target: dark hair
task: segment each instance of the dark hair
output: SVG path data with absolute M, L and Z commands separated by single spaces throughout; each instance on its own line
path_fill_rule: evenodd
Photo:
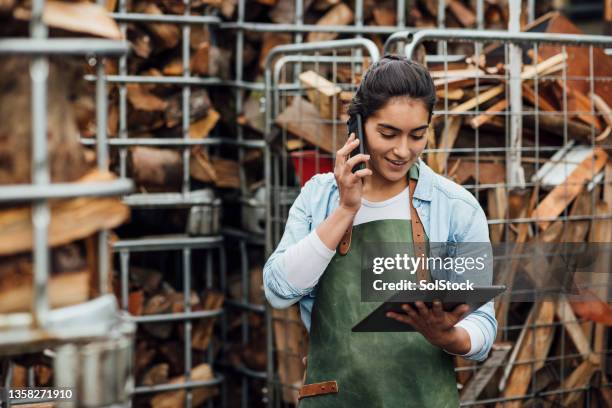
M 356 114 L 361 114 L 364 124 L 368 117 L 381 108 L 388 102 L 390 98 L 404 96 L 423 101 L 428 110 L 430 122 L 436 99 L 436 93 L 433 81 L 427 69 L 421 64 L 398 55 L 387 54 L 383 58 L 372 65 L 364 75 L 358 88 L 348 108 L 348 114 L 352 117 Z

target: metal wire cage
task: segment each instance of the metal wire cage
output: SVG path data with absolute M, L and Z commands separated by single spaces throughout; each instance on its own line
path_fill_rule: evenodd
M 564 21 L 559 15 L 536 20 L 524 33 L 462 30 L 424 30 L 414 34 L 405 48 L 405 55 L 413 59 L 427 44 L 443 52 L 431 57 L 428 51 L 419 54 L 427 63 L 437 85 L 439 101 L 434 114 L 434 131 L 431 136 L 426 160 L 435 170 L 460 183 L 482 201 L 486 201 L 492 242 L 501 242 L 610 242 L 607 224 L 612 215 L 605 202 L 610 200 L 610 175 L 607 157 L 610 112 L 604 99 L 608 98 L 611 75 L 609 60 L 604 49 L 611 44 L 609 37 L 538 32 L 547 29 L 547 25 Z M 605 345 L 606 327 L 576 315 L 564 296 L 550 302 L 543 293 L 536 293 L 530 314 L 522 321 L 512 317 L 516 311 L 508 296 L 500 298 L 496 305 L 499 328 L 498 341 L 512 341 L 515 345 L 506 362 L 505 356 L 511 348 L 500 343 L 484 365 L 458 364 L 458 378 L 474 377 L 462 392 L 462 406 L 485 404 L 518 406 L 532 400 L 569 405 L 607 401 L 606 357 L 610 351 Z M 493 279 L 512 288 L 515 284 L 516 268 L 505 268 L 501 264 Z M 504 367 L 496 395 L 482 390 L 497 367 Z M 604 300 L 608 300 L 606 276 L 588 283 Z M 460 41 L 474 54 L 450 55 L 449 48 Z M 413 34 L 405 32 L 394 35 L 385 46 L 390 47 L 394 41 Z M 599 380 L 594 380 L 596 371 L 601 373 Z
M 33 257 L 33 278 L 30 303 L 32 312 L 4 314 L 0 316 L 0 353 L 7 356 L 30 352 L 39 352 L 48 349 L 57 370 L 69 360 L 75 365 L 55 377 L 55 387 L 70 387 L 72 398 L 65 406 L 87 405 L 91 406 L 128 405 L 132 387 L 131 354 L 134 327 L 118 310 L 114 295 L 109 294 L 108 231 L 102 230 L 97 233 L 97 279 L 99 296 L 87 302 L 67 307 L 50 308 L 50 248 L 53 240 L 51 227 L 54 215 L 49 200 L 92 197 L 115 196 L 129 192 L 133 186 L 129 179 L 92 182 L 51 183 L 47 131 L 47 92 L 50 61 L 51 56 L 89 56 L 98 58 L 97 70 L 103 71 L 102 57 L 124 55 L 129 49 L 124 41 L 74 38 L 48 38 L 48 31 L 43 19 L 44 0 L 32 1 L 29 38 L 0 38 L 0 54 L 6 58 L 10 56 L 23 56 L 29 58 L 29 72 L 31 80 L 31 184 L 0 185 L 0 203 L 13 205 L 31 203 L 32 236 L 29 248 Z M 96 119 L 98 134 L 96 149 L 98 171 L 108 173 L 108 159 L 105 147 L 106 101 L 102 77 L 96 86 Z M 8 365 L 4 386 L 7 390 L 11 388 L 12 366 Z M 7 395 L 6 405 L 33 402 L 27 399 L 11 400 Z M 88 364 L 88 369 L 82 369 L 81 364 Z M 121 364 L 117 359 L 125 359 Z M 108 368 L 114 371 L 109 375 Z
M 610 243 L 611 237 L 604 232 L 612 214 L 602 201 L 610 201 L 610 172 L 607 157 L 610 115 L 604 99 L 609 96 L 610 70 L 604 48 L 610 47 L 610 37 L 537 32 L 546 29 L 547 19 L 534 22 L 535 32 L 516 33 L 476 30 L 409 30 L 390 35 L 383 52 L 398 51 L 427 65 L 436 85 L 438 99 L 424 157 L 430 167 L 471 191 L 486 209 L 492 242 L 541 242 L 556 236 L 562 242 L 603 240 Z M 509 295 L 496 302 L 499 335 L 489 359 L 479 365 L 458 358 L 457 369 L 462 406 L 489 404 L 517 406 L 537 401 L 566 406 L 606 401 L 610 384 L 606 378 L 606 327 L 577 315 L 564 296 L 552 302 L 536 289 L 534 301 L 527 306 L 511 303 Z M 339 101 L 348 100 L 367 64 L 356 48 L 346 55 L 340 51 L 325 52 L 340 45 L 341 41 L 317 44 L 313 53 L 308 44 L 279 47 L 270 54 L 266 74 L 266 136 L 270 151 L 269 215 L 267 249 L 268 254 L 280 241 L 288 213 L 304 182 L 314 174 L 333 170 L 333 155 L 347 137 Z M 307 348 L 283 349 L 295 333 L 296 312 L 278 313 L 269 313 L 275 324 L 275 338 L 269 345 L 277 366 L 269 368 L 269 380 L 276 391 L 276 401 L 295 402 L 296 385 L 301 384 L 299 359 Z M 512 288 L 515 275 L 501 267 L 494 279 Z M 607 281 L 591 283 L 607 300 Z M 484 388 L 497 371 L 500 375 L 497 387 Z M 554 197 L 555 209 L 546 206 Z M 581 220 L 582 234 L 575 231 Z M 372 62 L 379 57 L 371 54 Z

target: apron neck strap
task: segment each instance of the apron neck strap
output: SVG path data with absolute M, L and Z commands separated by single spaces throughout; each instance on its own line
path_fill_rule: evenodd
M 425 233 L 423 225 L 415 208 L 413 205 L 413 195 L 416 188 L 417 181 L 415 179 L 409 178 L 409 202 L 412 230 L 412 238 L 416 257 L 422 255 L 424 256 L 426 247 L 425 244 Z M 338 253 L 343 256 L 347 254 L 350 248 L 351 238 L 353 225 L 351 224 L 346 230 L 337 248 Z M 423 263 L 421 262 L 417 271 L 417 276 L 418 280 L 429 280 L 427 270 L 423 267 Z

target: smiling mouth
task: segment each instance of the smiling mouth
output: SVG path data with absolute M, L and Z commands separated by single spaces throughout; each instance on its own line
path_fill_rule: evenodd
M 397 160 L 391 160 L 387 158 L 384 158 L 394 166 L 399 167 L 400 167 L 408 163 L 407 161 Z

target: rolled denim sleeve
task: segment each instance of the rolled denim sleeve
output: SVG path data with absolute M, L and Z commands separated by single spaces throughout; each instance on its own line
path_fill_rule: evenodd
M 486 216 L 481 208 L 478 204 L 469 220 L 470 221 L 461 237 L 462 242 L 469 243 L 478 243 L 487 244 L 488 258 L 486 263 L 485 274 L 477 279 L 477 284 L 482 285 L 491 285 L 493 276 L 493 260 L 488 227 Z M 497 322 L 495 316 L 493 300 L 473 312 L 466 318 L 471 324 L 479 329 L 484 337 L 484 343 L 481 349 L 472 351 L 463 357 L 471 360 L 480 361 L 485 360 L 488 355 L 495 340 L 497 329 Z M 479 246 L 477 247 L 479 254 L 484 249 Z M 460 256 L 474 256 L 465 253 Z
M 307 236 L 310 232 L 312 217 L 310 213 L 310 193 L 313 187 L 314 180 L 310 180 L 305 185 L 289 210 L 288 217 L 283 235 L 277 247 L 267 260 L 263 269 L 263 276 L 264 290 L 266 298 L 273 308 L 286 308 L 297 302 L 312 290 L 302 290 L 297 288 L 288 282 L 282 269 L 280 259 L 281 255 L 291 246 L 295 244 Z

